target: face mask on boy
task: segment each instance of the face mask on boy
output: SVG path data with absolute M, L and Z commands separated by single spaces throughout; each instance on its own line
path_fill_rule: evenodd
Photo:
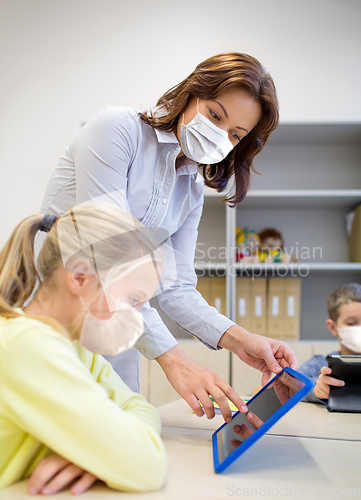
M 228 137 L 228 133 L 215 125 L 207 118 L 198 111 L 198 99 L 197 101 L 197 115 L 187 124 L 181 123 L 180 136 L 180 143 L 183 153 L 189 158 L 199 163 L 206 164 L 213 164 L 222 161 L 230 152 L 234 148 Z
M 340 343 L 345 347 L 356 354 L 361 354 L 361 326 L 351 326 L 347 327 L 339 328 L 338 332 Z

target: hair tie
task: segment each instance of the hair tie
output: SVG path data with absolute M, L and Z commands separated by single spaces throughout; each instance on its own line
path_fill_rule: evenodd
M 45 232 L 49 232 L 53 226 L 55 222 L 58 218 L 58 216 L 49 214 L 45 214 L 40 224 L 39 229 L 41 231 Z

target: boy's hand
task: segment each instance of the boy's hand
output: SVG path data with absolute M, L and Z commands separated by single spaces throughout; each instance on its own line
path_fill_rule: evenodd
M 314 395 L 320 399 L 328 400 L 329 396 L 330 386 L 336 386 L 341 387 L 345 385 L 345 382 L 341 380 L 333 378 L 329 376 L 332 372 L 331 368 L 327 367 L 322 367 L 320 371 L 321 372 L 317 380 L 316 384 L 314 388 Z

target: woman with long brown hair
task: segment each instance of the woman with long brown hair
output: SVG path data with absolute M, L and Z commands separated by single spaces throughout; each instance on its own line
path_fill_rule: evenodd
M 224 191 L 230 180 L 234 178 L 234 189 L 226 194 L 225 201 L 234 206 L 243 200 L 249 188 L 254 156 L 262 150 L 272 132 L 278 126 L 278 104 L 273 80 L 256 59 L 246 54 L 232 52 L 216 55 L 199 64 L 187 78 L 162 96 L 153 110 L 145 112 L 123 107 L 108 107 L 84 125 L 66 151 L 49 182 L 42 205 L 42 212 L 60 215 L 71 206 L 116 190 L 124 190 L 132 214 L 146 226 L 162 228 L 170 235 L 176 261 L 177 278 L 173 285 L 158 295 L 158 303 L 173 320 L 212 349 L 226 348 L 263 373 L 262 383 L 285 365 L 296 366 L 296 360 L 291 350 L 282 342 L 247 332 L 208 304 L 196 290 L 197 279 L 193 265 L 198 226 L 204 202 L 203 192 L 204 184 L 219 191 Z M 158 361 L 172 385 L 199 416 L 204 414 L 198 401 L 202 403 L 209 419 L 215 415 L 210 395 L 217 401 L 226 420 L 232 418 L 226 396 L 245 411 L 242 401 L 232 388 L 215 374 L 190 360 L 181 349 L 154 309 L 148 303 L 144 308 L 145 333 L 136 343 L 136 349 L 110 359 L 113 366 L 131 388 L 137 390 L 139 377 L 139 352 L 147 357 Z M 200 167 L 204 178 L 199 174 Z

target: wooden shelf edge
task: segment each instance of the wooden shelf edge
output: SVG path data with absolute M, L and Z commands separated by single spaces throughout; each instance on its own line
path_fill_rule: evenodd
M 196 271 L 199 270 L 199 271 L 204 270 L 226 270 L 227 266 L 227 263 L 217 262 L 212 263 L 212 262 L 199 263 L 195 262 L 194 265 L 194 267 Z
M 361 197 L 361 189 L 325 189 L 321 190 L 319 189 L 315 190 L 309 189 L 297 190 L 285 189 L 280 190 L 252 190 L 248 191 L 246 198 L 275 198 L 290 197 L 313 198 L 323 197 L 332 198 L 336 197 L 348 198 Z
M 295 263 L 263 264 L 235 264 L 234 268 L 238 270 L 249 270 L 256 269 L 260 270 L 269 271 L 280 269 L 295 270 L 300 270 L 308 268 L 310 272 L 311 271 L 361 271 L 361 263 L 339 262 L 327 262 L 323 263 L 313 262 L 299 262 Z
M 331 262 L 321 263 L 309 262 L 311 263 L 303 262 L 299 262 L 295 263 L 287 263 L 267 264 L 263 263 L 257 264 L 248 264 L 236 263 L 231 266 L 233 269 L 241 271 L 250 271 L 254 270 L 265 271 L 275 271 L 279 270 L 286 271 L 298 270 L 321 271 L 361 271 L 361 263 L 339 262 Z M 195 270 L 226 270 L 230 267 L 226 263 L 218 262 L 207 262 L 203 263 L 194 263 Z

